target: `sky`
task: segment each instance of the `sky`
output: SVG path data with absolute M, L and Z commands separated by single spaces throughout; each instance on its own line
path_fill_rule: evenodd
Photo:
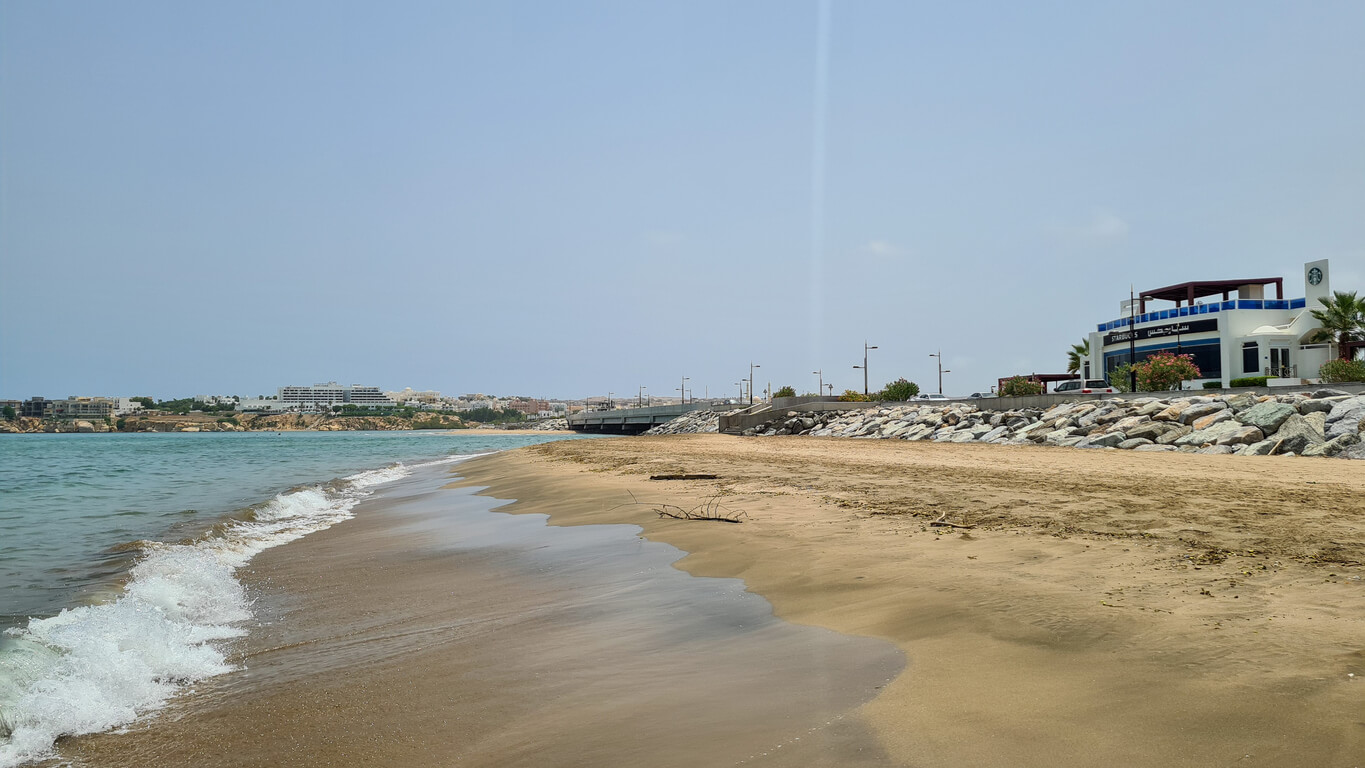
M 1127 293 L 1186 281 L 1284 276 L 1288 295 L 1303 296 L 1302 263 L 1330 258 L 1334 289 L 1365 291 L 1365 2 L 918 3 L 910 2 L 435 2 L 39 3 L 0 0 L 0 398 L 274 393 L 282 385 L 324 382 L 552 397 L 675 395 L 684 375 L 693 396 L 735 394 L 755 362 L 757 386 L 814 391 L 819 370 L 836 391 L 861 388 L 865 342 L 872 388 L 903 376 L 934 392 L 941 349 L 946 394 L 985 391 L 1004 375 L 1065 370 L 1067 349 L 1116 316 Z

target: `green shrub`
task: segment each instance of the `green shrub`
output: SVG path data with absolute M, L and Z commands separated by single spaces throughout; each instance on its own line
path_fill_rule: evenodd
M 1151 355 L 1136 365 L 1138 387 L 1139 391 L 1163 391 L 1180 389 L 1183 381 L 1200 378 L 1202 375 L 1192 356 L 1187 354 L 1179 355 L 1163 351 Z
M 1003 397 L 1039 395 L 1043 393 L 1043 385 L 1021 376 L 1015 376 L 1005 381 L 1000 388 L 999 395 Z
M 1205 381 L 1202 386 L 1205 389 L 1217 389 L 1222 387 L 1221 381 Z
M 12 420 L 16 418 L 16 412 L 12 405 L 4 405 L 3 408 L 3 417 L 7 420 Z
M 795 397 L 796 393 L 793 387 L 789 386 L 784 386 L 773 393 L 773 398 L 782 398 Z
M 1323 364 L 1319 370 L 1319 378 L 1324 382 L 1332 383 L 1351 382 L 1365 382 L 1365 361 L 1357 361 L 1336 359 Z
M 1108 374 L 1107 379 L 1110 386 L 1121 392 L 1131 392 L 1131 383 L 1130 374 L 1132 370 L 1132 366 L 1126 363 L 1118 366 Z
M 896 402 L 907 401 L 919 394 L 920 388 L 916 383 L 909 381 L 902 377 L 886 385 L 877 399 L 884 401 L 892 401 Z
M 239 425 L 238 420 L 234 417 L 225 417 L 216 419 L 216 423 L 227 423 L 231 424 L 235 426 Z
M 1257 376 L 1253 377 L 1236 378 L 1229 381 L 1229 387 L 1263 387 L 1267 386 L 1268 376 Z
M 844 402 L 866 402 L 870 400 L 870 396 L 851 390 L 845 390 L 843 394 L 838 397 L 838 400 Z

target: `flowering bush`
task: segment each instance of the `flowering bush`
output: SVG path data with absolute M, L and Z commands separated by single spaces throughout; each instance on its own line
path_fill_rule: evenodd
M 1030 380 L 1021 376 L 1014 376 L 1003 383 L 1000 388 L 999 392 L 1000 396 L 1024 396 L 1041 394 L 1043 390 L 1042 384 Z
M 1320 381 L 1333 383 L 1340 382 L 1365 382 L 1365 361 L 1354 361 L 1337 359 L 1328 362 L 1321 366 L 1319 373 Z
M 1157 391 L 1179 389 L 1183 381 L 1200 378 L 1201 373 L 1190 354 L 1178 355 L 1168 352 L 1159 352 L 1136 364 L 1138 390 L 1143 391 Z
M 865 402 L 871 400 L 870 396 L 865 395 L 854 390 L 849 389 L 844 391 L 844 393 L 838 397 L 838 401 L 851 402 Z

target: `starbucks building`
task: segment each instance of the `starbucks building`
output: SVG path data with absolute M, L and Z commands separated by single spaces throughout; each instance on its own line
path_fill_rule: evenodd
M 1302 379 L 1316 378 L 1318 368 L 1334 354 L 1327 343 L 1310 343 L 1307 338 L 1320 327 L 1309 310 L 1323 307 L 1318 298 L 1331 296 L 1329 263 L 1326 259 L 1304 264 L 1304 298 L 1284 298 L 1284 277 L 1270 278 L 1188 282 L 1141 292 L 1134 300 L 1121 302 L 1119 318 L 1099 324 L 1090 337 L 1089 370 L 1106 375 L 1132 359 L 1139 361 L 1160 351 L 1191 355 L 1204 377 L 1185 386 L 1198 388 L 1206 381 L 1219 381 L 1225 388 L 1233 379 L 1269 375 L 1271 385 L 1301 383 Z

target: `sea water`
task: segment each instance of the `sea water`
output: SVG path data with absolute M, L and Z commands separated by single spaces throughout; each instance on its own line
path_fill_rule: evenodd
M 415 466 L 455 462 L 465 457 L 563 437 L 528 432 L 493 436 L 440 432 L 254 432 L 246 433 L 189 433 L 0 435 L 0 768 L 6 768 L 48 755 L 57 737 L 113 729 L 163 705 L 179 688 L 231 669 L 227 644 L 246 632 L 251 616 L 250 600 L 234 572 L 257 553 L 349 518 L 353 507 L 379 484 L 405 477 Z

